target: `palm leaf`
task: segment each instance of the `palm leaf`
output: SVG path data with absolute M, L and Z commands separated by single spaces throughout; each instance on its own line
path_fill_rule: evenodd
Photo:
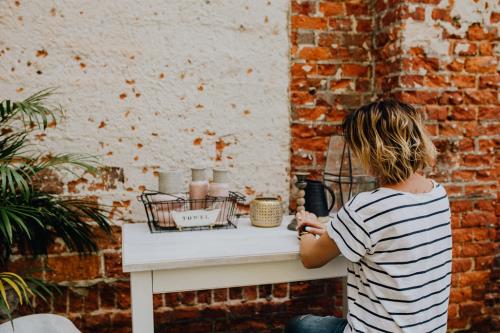
M 56 114 L 61 113 L 62 115 L 62 108 L 59 106 L 51 107 L 46 105 L 47 99 L 55 93 L 56 88 L 50 88 L 38 92 L 34 94 L 22 101 L 18 102 L 13 102 L 9 100 L 0 101 L 0 124 L 5 126 L 13 120 L 20 120 L 24 126 L 26 131 L 28 131 L 30 126 L 35 125 L 40 129 L 46 129 L 50 121 L 56 121 Z

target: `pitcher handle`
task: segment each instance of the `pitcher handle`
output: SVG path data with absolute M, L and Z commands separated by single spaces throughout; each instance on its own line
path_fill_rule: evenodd
M 330 187 L 323 183 L 323 187 L 328 191 L 332 199 L 332 201 L 330 207 L 328 208 L 328 212 L 330 212 L 334 206 L 335 202 L 335 196 L 334 192 Z

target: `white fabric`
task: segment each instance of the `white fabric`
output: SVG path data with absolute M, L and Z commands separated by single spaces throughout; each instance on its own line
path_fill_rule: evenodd
M 50 314 L 35 314 L 16 318 L 13 322 L 15 331 L 12 328 L 12 323 L 8 321 L 0 325 L 0 333 L 36 333 L 40 332 L 47 333 L 80 333 L 80 332 L 69 319 L 61 316 Z

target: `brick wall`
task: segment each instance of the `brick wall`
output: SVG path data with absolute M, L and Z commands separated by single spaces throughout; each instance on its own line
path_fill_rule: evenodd
M 498 329 L 498 287 L 499 265 L 494 255 L 497 243 L 496 228 L 499 212 L 496 203 L 498 192 L 497 170 L 498 166 L 499 116 L 497 59 L 499 10 L 496 1 L 396 0 L 290 1 L 290 33 L 291 170 L 306 169 L 318 176 L 325 162 L 325 153 L 329 135 L 339 134 L 339 124 L 347 112 L 377 96 L 394 96 L 417 106 L 425 115 L 428 128 L 440 153 L 437 165 L 430 173 L 446 187 L 452 200 L 454 254 L 449 326 L 450 332 L 489 332 Z M 340 280 L 328 280 L 155 295 L 155 320 L 159 331 L 178 332 L 281 332 L 284 321 L 295 314 L 309 312 L 324 314 L 341 312 Z M 94 255 L 82 258 L 66 252 L 60 244 L 56 244 L 48 257 L 33 261 L 22 257 L 15 257 L 11 267 L 16 270 L 28 267 L 50 265 L 53 270 L 40 273 L 43 278 L 61 283 L 63 294 L 49 305 L 37 304 L 37 311 L 49 311 L 67 315 L 85 332 L 130 332 L 130 305 L 128 275 L 121 273 L 120 242 L 120 227 L 115 227 L 115 241 L 101 240 L 102 250 Z M 98 190 L 126 187 L 128 174 L 119 168 L 107 170 L 102 179 L 86 181 L 85 187 Z M 64 185 L 54 180 L 55 191 L 79 189 L 79 182 Z M 128 200 L 115 200 L 117 213 L 131 205 Z

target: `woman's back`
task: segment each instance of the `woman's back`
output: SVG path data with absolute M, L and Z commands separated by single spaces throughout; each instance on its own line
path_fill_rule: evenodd
M 327 229 L 329 236 L 333 239 L 344 256 L 350 260 L 348 276 L 348 299 L 349 310 L 347 332 L 446 332 L 447 313 L 451 276 L 451 236 L 449 203 L 445 189 L 435 182 L 433 189 L 426 193 L 414 194 L 383 187 L 371 192 L 361 193 L 347 203 L 332 221 Z

